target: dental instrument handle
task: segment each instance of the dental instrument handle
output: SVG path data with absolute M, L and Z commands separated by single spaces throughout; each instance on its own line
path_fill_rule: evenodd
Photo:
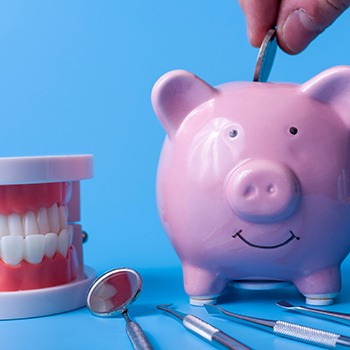
M 136 322 L 132 321 L 128 321 L 126 324 L 126 331 L 131 342 L 135 350 L 153 350 L 153 349 L 148 340 L 141 327 Z
M 330 348 L 337 349 L 346 348 L 350 347 L 350 338 L 348 337 L 325 331 L 282 321 L 276 321 L 272 331 L 278 335 L 297 340 L 299 340 L 313 344 L 319 345 Z
M 185 316 L 182 320 L 184 327 L 189 330 L 198 335 L 204 339 L 210 342 L 217 347 L 226 349 L 237 350 L 249 350 L 250 348 L 241 343 L 208 323 L 197 317 L 190 314 Z

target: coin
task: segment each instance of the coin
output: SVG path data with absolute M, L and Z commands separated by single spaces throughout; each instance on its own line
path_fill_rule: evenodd
M 253 81 L 258 82 L 265 82 L 267 81 L 271 71 L 275 57 L 277 49 L 276 30 L 272 28 L 267 33 L 265 37 L 259 50 L 255 68 Z

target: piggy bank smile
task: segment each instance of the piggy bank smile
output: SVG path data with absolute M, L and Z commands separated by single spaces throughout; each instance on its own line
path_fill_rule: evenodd
M 239 230 L 231 237 L 235 238 L 239 237 L 238 238 L 249 246 L 254 247 L 252 248 L 268 249 L 272 249 L 279 248 L 286 245 L 295 239 L 296 240 L 300 240 L 300 237 L 296 236 L 291 230 L 289 231 L 291 235 L 290 236 L 288 239 L 278 244 L 270 245 L 263 245 L 255 244 L 251 242 L 243 236 L 243 230 Z

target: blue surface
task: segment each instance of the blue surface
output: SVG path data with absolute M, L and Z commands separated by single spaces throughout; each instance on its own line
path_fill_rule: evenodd
M 172 302 L 180 309 L 208 318 L 203 310 L 189 307 L 182 286 L 180 264 L 160 224 L 155 204 L 155 174 L 164 133 L 151 108 L 150 93 L 155 80 L 167 71 L 179 68 L 192 71 L 213 85 L 233 80 L 252 80 L 257 50 L 248 45 L 243 14 L 235 0 L 211 1 L 199 0 L 163 1 L 64 1 L 3 1 L 0 6 L 0 112 L 3 122 L 0 132 L 1 156 L 93 153 L 95 161 L 95 177 L 82 183 L 82 225 L 91 237 L 84 247 L 85 263 L 95 268 L 98 273 L 119 266 L 128 266 L 139 270 L 144 278 L 144 290 L 131 312 L 149 335 L 156 349 L 206 349 L 211 347 L 182 329 L 176 321 L 157 312 L 154 307 L 157 303 Z M 93 318 L 85 308 L 70 313 L 42 318 L 1 322 L 0 332 L 2 349 L 86 349 L 132 349 L 124 331 L 124 320 Z M 349 11 L 298 56 L 289 56 L 279 51 L 270 77 L 271 81 L 303 82 L 325 69 L 340 64 L 350 64 L 350 48 L 344 39 L 348 37 Z M 344 326 L 287 313 L 272 304 L 283 297 L 302 304 L 303 300 L 292 287 L 287 290 L 261 293 L 236 291 L 233 296 L 222 301 L 230 310 L 270 318 L 281 318 L 350 334 Z M 213 323 L 256 349 L 304 349 L 312 347 L 276 337 L 266 333 L 218 319 L 211 319 Z M 343 291 L 334 309 L 350 313 L 349 269 L 345 267 Z
M 181 272 L 177 267 L 172 268 L 139 269 L 144 281 L 143 289 L 139 297 L 130 308 L 130 316 L 141 325 L 147 335 L 155 350 L 172 349 L 213 349 L 213 347 L 184 329 L 182 325 L 175 319 L 157 310 L 155 305 L 172 302 L 177 310 L 194 314 L 198 316 L 254 349 L 280 349 L 289 350 L 314 349 L 318 347 L 284 338 L 277 337 L 267 332 L 221 318 L 208 315 L 203 308 L 190 306 L 183 290 Z M 28 349 L 44 350 L 49 349 L 118 349 L 133 350 L 125 331 L 125 322 L 121 317 L 109 318 L 93 317 L 87 309 L 83 308 L 75 311 L 48 317 L 1 322 L 0 335 L 3 349 L 17 350 Z M 304 304 L 304 300 L 293 287 L 272 291 L 244 291 L 236 289 L 228 289 L 227 293 L 220 299 L 220 306 L 235 312 L 258 317 L 283 320 L 338 333 L 349 336 L 350 332 L 349 326 L 321 319 L 298 314 L 284 310 L 274 305 L 279 300 L 284 299 L 296 304 Z M 341 294 L 334 305 L 326 308 L 340 312 L 350 312 L 350 282 L 346 278 Z M 345 277 L 349 276 L 350 270 L 350 265 L 346 264 L 343 272 Z

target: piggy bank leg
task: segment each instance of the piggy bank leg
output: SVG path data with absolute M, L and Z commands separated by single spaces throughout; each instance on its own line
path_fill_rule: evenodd
M 339 267 L 335 267 L 323 270 L 304 276 L 297 280 L 293 282 L 297 288 L 306 298 L 306 303 L 310 305 L 316 305 L 323 306 L 333 304 L 334 300 L 337 296 L 340 290 L 341 286 L 341 279 Z
M 202 268 L 190 265 L 183 265 L 184 282 L 185 292 L 189 295 L 190 299 L 190 305 L 201 306 L 205 304 L 211 304 L 216 303 L 216 299 L 221 293 L 224 289 L 226 285 L 228 280 L 216 272 L 207 270 Z

